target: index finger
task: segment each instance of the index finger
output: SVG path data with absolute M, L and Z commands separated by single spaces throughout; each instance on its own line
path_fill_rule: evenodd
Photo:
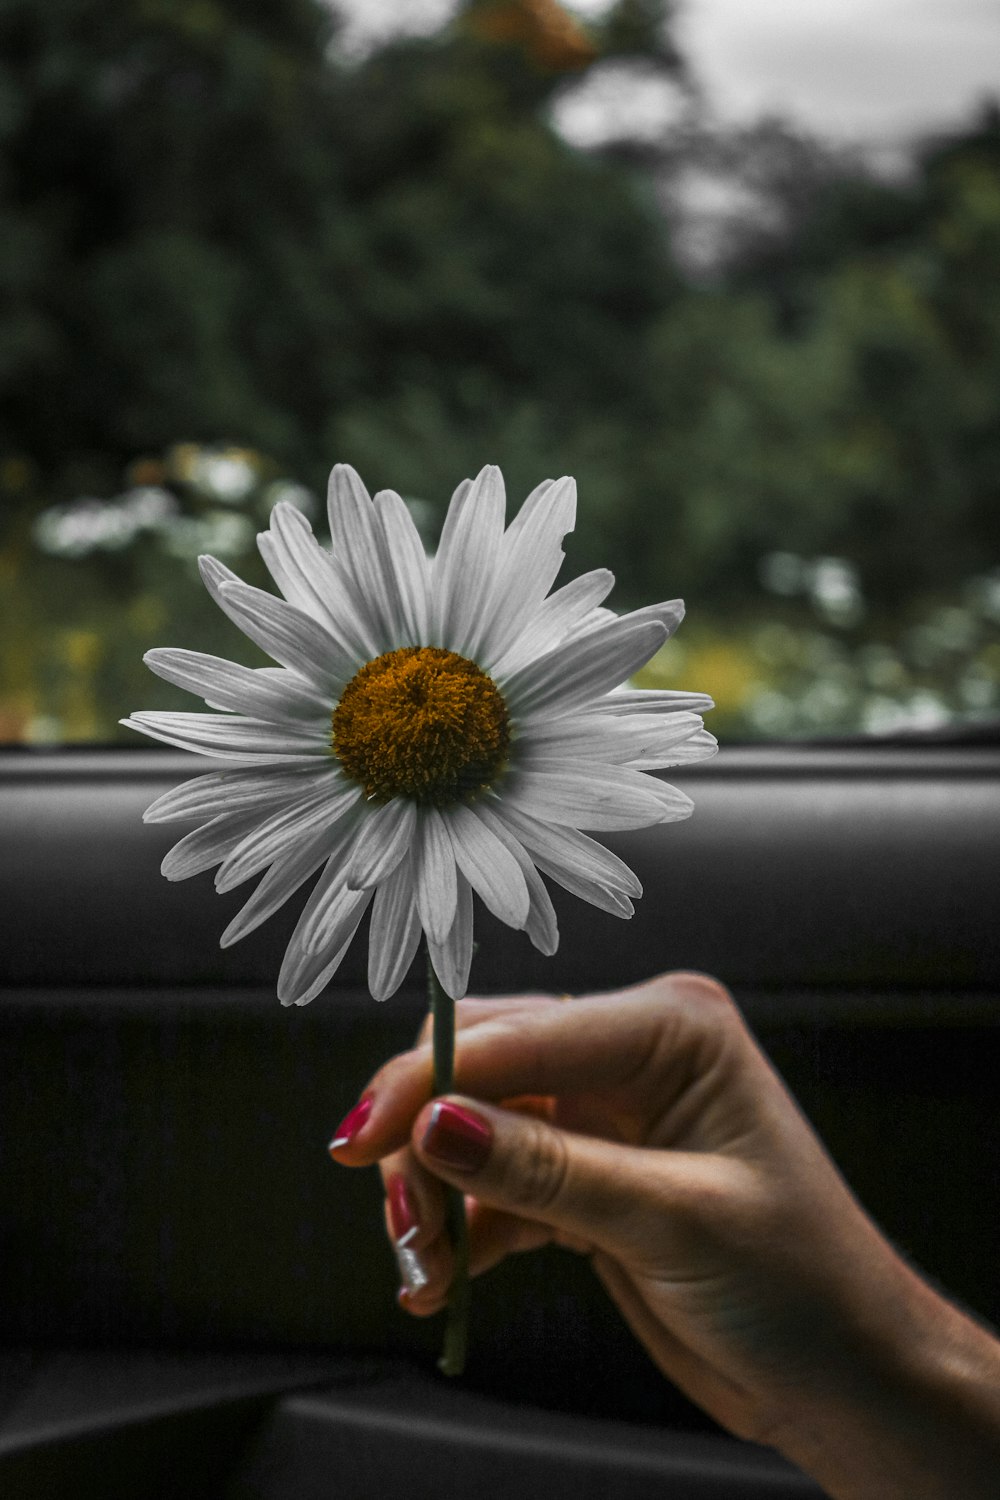
M 506 1004 L 482 1013 L 482 1021 L 457 1031 L 454 1091 L 494 1103 L 518 1096 L 556 1096 L 596 1090 L 641 1090 L 642 1081 L 654 1077 L 664 1103 L 699 1071 L 718 1049 L 723 1011 L 738 1016 L 724 989 L 701 976 L 669 975 L 628 989 L 579 999 L 567 1004 Z M 366 1165 L 399 1148 L 408 1139 L 413 1120 L 432 1095 L 433 1068 L 430 1043 L 392 1058 L 374 1076 L 365 1093 L 372 1105 L 363 1127 L 336 1155 L 346 1165 Z
M 476 997 L 468 996 L 456 1003 L 456 1031 L 462 1031 L 499 1016 L 509 1015 L 512 1011 L 545 1004 L 552 1004 L 570 999 L 568 995 L 557 997 L 550 994 L 532 993 L 506 996 Z M 432 1036 L 433 1016 L 429 1009 L 423 1018 L 418 1032 L 416 1046 L 430 1042 Z

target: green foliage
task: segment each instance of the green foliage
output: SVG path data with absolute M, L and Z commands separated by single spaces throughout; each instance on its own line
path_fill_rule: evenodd
M 673 38 L 671 24 L 675 8 L 672 0 L 617 0 L 598 27 L 602 55 L 639 57 L 652 60 L 673 73 L 684 71 L 684 63 Z
M 186 559 L 146 532 L 119 552 L 40 558 L 31 526 L 40 511 L 63 501 L 120 495 L 138 460 L 159 461 L 180 442 L 243 445 L 317 492 L 333 460 L 353 461 L 373 487 L 394 486 L 415 502 L 431 534 L 456 481 L 491 460 L 503 465 L 514 503 L 544 474 L 576 473 L 582 500 L 571 565 L 615 568 L 619 606 L 682 593 L 710 626 L 698 667 L 742 683 L 776 681 L 765 655 L 734 644 L 750 618 L 775 611 L 806 638 L 817 626 L 808 599 L 776 601 L 762 589 L 762 561 L 777 553 L 847 560 L 857 576 L 864 618 L 823 624 L 851 654 L 959 601 L 1000 558 L 1000 115 L 988 112 L 966 136 L 924 154 L 908 183 L 882 184 L 774 125 L 759 130 L 756 183 L 779 209 L 767 233 L 745 235 L 739 259 L 710 285 L 685 280 L 650 182 L 620 163 L 572 150 L 549 126 L 547 107 L 581 60 L 477 30 L 474 4 L 437 38 L 387 45 L 359 64 L 337 59 L 333 13 L 314 0 L 5 0 L 0 20 L 0 570 L 19 623 L 2 663 L 11 723 L 58 719 L 67 733 L 105 735 L 134 696 L 133 676 L 115 658 L 166 637 L 212 650 L 213 627 Z M 683 77 L 665 2 L 623 0 L 591 35 L 604 56 L 640 57 Z M 730 724 L 759 729 L 735 688 Z M 864 719 L 853 698 L 845 722 Z

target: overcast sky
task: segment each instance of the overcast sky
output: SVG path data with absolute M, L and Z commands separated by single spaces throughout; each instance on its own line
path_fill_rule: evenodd
M 817 133 L 878 142 L 960 122 L 984 96 L 1000 97 L 1000 0 L 681 0 L 677 37 L 717 116 L 729 121 L 749 120 L 766 111 L 788 116 Z M 395 32 L 434 30 L 455 10 L 457 0 L 337 0 L 342 13 L 350 19 L 354 40 L 363 43 Z M 586 18 L 607 10 L 609 0 L 576 0 L 565 7 Z

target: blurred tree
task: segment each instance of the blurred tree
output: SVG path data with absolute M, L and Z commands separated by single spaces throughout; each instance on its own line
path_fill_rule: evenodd
M 760 605 L 760 560 L 775 551 L 848 559 L 871 612 L 900 617 L 907 599 L 953 590 L 1000 560 L 1000 113 L 988 112 L 963 135 L 925 149 L 908 180 L 891 184 L 774 121 L 725 141 L 679 130 L 632 153 L 575 150 L 554 131 L 549 110 L 565 88 L 609 59 L 697 92 L 676 49 L 669 0 L 619 0 L 601 23 L 584 28 L 553 0 L 470 0 L 436 37 L 390 43 L 359 62 L 338 54 L 336 14 L 315 0 L 4 0 L 0 7 L 0 519 L 8 530 L 0 576 L 19 575 L 19 615 L 41 630 L 52 579 L 77 566 L 88 580 L 58 606 L 78 672 L 97 658 L 77 640 L 77 616 L 153 590 L 135 554 L 47 564 L 37 600 L 22 577 L 32 513 L 57 500 L 118 494 L 130 465 L 185 441 L 253 447 L 281 474 L 319 491 L 332 460 L 353 461 L 375 487 L 390 485 L 428 503 L 429 530 L 456 480 L 490 460 L 502 463 L 515 501 L 544 474 L 575 472 L 583 500 L 572 565 L 611 565 L 621 579 L 616 604 L 680 593 L 736 622 Z M 723 167 L 761 212 L 728 242 L 711 275 L 686 273 L 670 238 L 684 204 L 663 199 L 654 168 Z M 137 610 L 135 631 L 153 630 L 152 613 Z
M 15 338 L 6 339 L 0 402 L 3 446 L 32 460 L 50 492 L 113 483 L 125 457 L 181 436 L 244 436 L 286 457 L 301 448 L 316 408 L 313 378 L 340 308 L 330 306 L 324 248 L 337 218 L 336 186 L 315 121 L 331 83 L 324 56 L 331 24 L 312 0 L 286 0 L 279 6 L 216 0 L 7 0 L 0 15 L 6 126 L 3 148 L 3 279 Z M 271 317 L 276 298 L 287 317 Z
M 686 63 L 677 47 L 672 24 L 676 7 L 672 0 L 618 0 L 594 28 L 602 56 L 632 56 L 656 63 L 672 74 L 686 72 Z
M 562 74 L 586 68 L 597 57 L 597 48 L 581 25 L 554 0 L 467 0 L 456 22 L 457 29 L 491 44 L 514 48 L 529 59 L 540 72 Z
M 7 297 L 0 379 L 0 443 L 34 468 L 47 499 L 89 488 L 108 493 L 128 459 L 184 438 L 249 442 L 314 484 L 359 426 L 374 434 L 376 481 L 403 483 L 391 430 L 403 412 L 423 403 L 440 409 L 474 467 L 503 439 L 496 413 L 538 404 L 555 455 L 564 426 L 597 406 L 641 412 L 649 373 L 649 331 L 678 290 L 655 211 L 619 173 L 568 149 L 544 120 L 544 104 L 563 76 L 592 60 L 594 47 L 552 0 L 473 3 L 439 39 L 395 44 L 355 67 L 330 61 L 334 23 L 314 0 L 287 0 L 276 6 L 226 0 L 9 0 L 0 13 L 0 129 L 3 133 L 1 282 Z M 432 454 L 410 483 L 441 482 Z
M 1000 555 L 1000 114 L 993 108 L 964 136 L 925 150 L 910 181 L 899 186 L 855 181 L 829 193 L 785 243 L 779 288 L 774 289 L 774 260 L 757 279 L 792 316 L 792 338 L 812 366 L 826 364 L 840 386 L 827 414 L 826 469 L 832 485 L 826 521 L 827 546 L 836 551 L 849 541 L 873 594 L 889 603 L 966 575 Z

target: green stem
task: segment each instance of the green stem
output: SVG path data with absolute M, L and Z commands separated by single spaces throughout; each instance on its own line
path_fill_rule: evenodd
M 462 1375 L 465 1366 L 470 1293 L 468 1269 L 468 1244 L 464 1193 L 449 1186 L 446 1190 L 446 1225 L 454 1256 L 454 1272 L 449 1292 L 443 1348 L 437 1367 L 447 1376 Z M 454 1086 L 455 1004 L 440 984 L 428 951 L 427 966 L 428 997 L 433 1026 L 434 1097 L 451 1092 Z

